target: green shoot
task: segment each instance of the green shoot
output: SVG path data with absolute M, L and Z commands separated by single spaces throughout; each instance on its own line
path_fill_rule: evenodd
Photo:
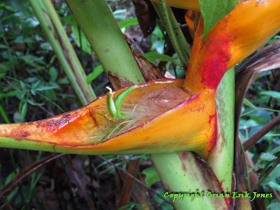
M 117 96 L 115 100 L 113 100 L 113 97 L 114 95 L 111 89 L 112 88 L 106 87 L 109 91 L 109 92 L 107 95 L 107 108 L 111 116 L 115 118 L 124 118 L 126 115 L 120 112 L 121 105 L 126 96 L 138 86 L 136 85 L 134 85 L 124 90 Z

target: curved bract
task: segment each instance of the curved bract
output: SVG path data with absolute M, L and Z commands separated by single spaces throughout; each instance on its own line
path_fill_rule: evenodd
M 215 90 L 219 83 L 225 72 L 237 63 L 241 61 L 257 49 L 262 46 L 275 34 L 279 31 L 280 25 L 280 17 L 279 13 L 280 9 L 280 0 L 265 0 L 263 1 L 255 0 L 240 2 L 234 10 L 220 21 L 209 31 L 207 35 L 202 38 L 200 38 L 203 31 L 203 20 L 201 19 L 197 30 L 187 73 L 186 79 L 184 84 L 185 88 L 189 93 L 194 94 L 208 90 Z
M 35 122 L 16 124 L 0 125 L 0 137 L 0 143 L 1 147 L 21 148 L 84 154 L 138 154 L 163 153 L 179 151 L 194 151 L 203 158 L 207 159 L 210 151 L 216 141 L 217 120 L 215 102 L 217 86 L 226 71 L 235 64 L 243 59 L 263 44 L 280 29 L 280 0 L 269 0 L 261 1 L 253 0 L 240 3 L 230 14 L 225 17 L 204 37 L 200 39 L 203 29 L 203 22 L 201 18 L 196 34 L 187 74 L 186 80 L 156 80 L 138 85 L 123 101 L 120 112 L 126 114 L 124 119 L 113 118 L 107 110 L 106 95 L 102 96 L 88 105 L 77 110 L 48 119 Z M 197 1 L 165 1 L 174 6 L 179 6 L 191 4 L 198 6 Z M 114 92 L 115 97 L 125 89 L 122 88 Z
M 165 0 L 165 3 L 170 6 L 184 9 L 188 9 L 196 11 L 200 11 L 199 5 L 199 1 L 197 0 Z M 150 0 L 156 2 L 160 2 L 160 0 Z
M 194 24 L 194 15 L 193 11 L 189 10 L 188 10 L 185 15 L 185 20 L 187 24 L 189 32 L 192 38 L 194 38 L 194 33 L 195 35 L 194 30 L 195 32 L 194 27 L 195 29 Z
M 215 91 L 205 92 L 191 97 L 183 92 L 181 88 L 184 80 L 166 80 L 157 80 L 139 85 L 124 99 L 124 110 L 130 109 L 135 116 L 127 121 L 112 118 L 106 108 L 106 95 L 99 98 L 83 108 L 48 119 L 40 121 L 28 123 L 0 125 L 0 136 L 10 137 L 19 140 L 23 139 L 31 141 L 42 142 L 55 145 L 57 151 L 61 146 L 71 153 L 79 153 L 83 150 L 83 154 L 117 154 L 162 153 L 178 151 L 194 151 L 206 159 L 215 141 L 216 127 L 215 96 Z M 148 113 L 150 108 L 155 104 L 155 109 L 160 110 L 162 109 L 162 113 L 155 116 L 144 115 L 144 119 L 137 117 L 143 113 L 141 112 L 135 114 L 136 110 L 141 110 L 141 104 L 152 102 L 148 107 L 144 106 L 143 112 Z M 139 121 L 134 121 L 132 126 L 128 126 L 124 128 L 134 117 Z M 169 102 L 165 99 L 167 91 L 174 96 L 168 96 Z M 125 88 L 113 92 L 116 96 Z M 129 107 L 132 103 L 140 107 Z M 119 129 L 119 133 L 113 133 Z

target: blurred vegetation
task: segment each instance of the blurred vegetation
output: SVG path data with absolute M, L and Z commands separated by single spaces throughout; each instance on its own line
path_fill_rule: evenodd
M 39 23 L 27 1 L 17 0 L 5 0 L 0 2 L 0 123 L 28 122 L 43 119 L 76 109 L 81 106 L 78 101 L 51 47 L 41 29 Z M 85 175 L 90 177 L 91 183 L 95 180 L 98 189 L 103 192 L 102 196 L 94 187 L 87 185 L 87 190 L 93 200 L 97 201 L 96 209 L 111 208 L 108 203 L 114 203 L 117 198 L 114 193 L 116 191 L 114 178 L 120 171 L 115 166 L 119 166 L 122 170 L 126 170 L 126 164 L 132 156 L 105 156 L 114 166 L 108 165 L 106 161 L 97 157 L 89 157 L 71 156 L 73 159 L 72 165 L 70 160 L 65 157 L 60 158 L 54 165 L 56 172 L 52 172 L 52 167 L 47 164 L 22 181 L 7 198 L 3 205 L 7 202 L 12 209 L 31 209 L 35 208 L 46 209 L 64 209 L 60 205 L 69 206 L 62 202 L 57 205 L 59 196 L 69 189 L 68 195 L 76 198 L 72 201 L 68 200 L 74 208 L 88 208 L 87 204 L 82 204 L 86 199 L 81 192 L 81 186 L 66 171 L 73 171 L 73 165 Z M 133 45 L 143 50 L 147 59 L 159 65 L 164 72 L 168 71 L 173 77 L 182 78 L 186 75 L 177 56 L 173 51 L 170 56 L 163 55 L 171 45 L 162 26 L 159 21 L 154 31 L 148 38 L 144 39 L 140 31 L 132 3 L 120 0 L 121 1 L 107 1 L 111 8 L 113 13 L 123 32 L 133 41 Z M 280 105 L 280 68 L 260 74 L 248 91 L 247 98 L 244 103 L 240 125 L 240 135 L 244 141 L 254 134 L 275 117 L 279 115 Z M 104 88 L 109 82 L 98 60 L 65 3 L 58 2 L 55 6 L 71 42 L 74 47 L 87 75 L 87 81 L 94 89 L 95 93 L 99 96 L 107 92 Z M 19 172 L 49 154 L 43 152 L 25 151 L 6 149 L 0 148 L 0 189 L 7 185 Z M 255 165 L 251 170 L 255 170 L 260 178 L 280 154 L 280 126 L 276 127 L 250 148 L 250 154 L 254 161 Z M 260 192 L 276 192 L 279 197 L 280 185 L 280 166 L 278 165 L 259 187 Z M 156 171 L 150 167 L 145 173 L 147 183 L 159 194 L 163 196 L 164 192 L 162 185 L 153 182 L 158 181 Z M 151 202 L 155 209 L 174 209 L 171 205 L 165 202 L 153 192 L 149 197 Z M 280 209 L 280 205 L 275 197 L 265 200 L 268 209 Z M 132 202 L 125 207 L 129 209 L 139 209 L 144 208 Z M 149 163 L 148 156 L 143 155 L 132 158 L 141 158 L 141 163 Z M 61 179 L 68 175 L 69 186 L 65 186 Z M 46 206 L 44 199 L 53 203 Z M 270 42 L 280 38 L 277 34 Z M 50 195 L 56 197 L 51 200 Z M 78 162 L 82 166 L 77 166 Z

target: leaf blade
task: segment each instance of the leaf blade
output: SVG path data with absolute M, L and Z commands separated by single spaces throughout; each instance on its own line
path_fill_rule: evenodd
M 205 36 L 211 29 L 218 22 L 232 11 L 236 5 L 237 1 L 235 0 L 214 0 L 216 1 L 208 0 L 199 0 L 199 6 L 201 9 L 202 16 L 204 20 L 204 31 L 201 37 Z

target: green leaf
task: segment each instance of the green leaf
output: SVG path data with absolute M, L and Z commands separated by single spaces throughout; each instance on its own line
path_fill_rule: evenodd
M 274 153 L 280 152 L 280 146 L 277 146 L 277 147 L 271 150 L 270 153 L 276 154 Z
M 145 182 L 146 182 L 148 187 L 149 187 L 153 184 L 158 181 L 160 181 L 160 179 L 156 170 L 154 166 L 150 166 L 152 167 L 149 167 L 144 170 L 143 171 L 142 173 L 146 175 Z
M 136 208 L 138 204 L 132 202 L 128 202 L 128 204 L 123 206 L 117 209 L 120 210 L 125 210 L 123 209 L 128 210 L 138 209 Z M 142 210 L 144 208 L 140 209 Z
M 160 207 L 161 205 L 161 209 L 164 210 L 172 210 L 175 208 L 168 203 L 164 203 L 166 202 L 160 198 L 157 194 L 154 194 L 153 198 Z M 159 191 L 160 190 L 154 190 L 163 197 L 164 197 L 164 193 L 167 191 L 163 190 Z M 168 198 L 167 199 L 168 201 Z
M 150 52 L 142 55 L 150 62 L 154 62 L 152 61 L 159 60 L 168 62 L 172 62 L 177 65 L 182 67 L 182 64 L 178 63 L 175 59 L 169 56 L 162 54 L 154 52 Z
M 242 119 L 240 119 L 240 128 L 247 129 L 251 127 L 259 126 L 258 125 L 258 123 L 254 120 L 250 119 L 248 120 Z
M 94 88 L 94 92 L 96 92 L 100 91 L 100 89 L 104 88 L 106 84 L 107 85 L 109 82 L 109 80 L 107 80 L 99 84 Z
M 23 90 L 26 90 L 26 86 L 24 82 L 20 81 L 20 85 Z
M 32 105 L 37 106 L 41 106 L 45 104 L 43 103 L 36 103 L 29 99 L 27 99 L 27 102 Z
M 278 191 L 280 191 L 280 186 L 276 181 L 272 181 L 267 184 L 272 188 L 273 188 Z M 277 210 L 278 210 L 278 209 L 277 208 Z
M 0 79 L 4 76 L 5 76 L 6 73 L 0 73 Z
M 7 97 L 15 96 L 20 94 L 24 91 L 11 91 L 7 93 L 0 93 L 0 99 Z
M 157 38 L 162 39 L 163 39 L 164 36 L 159 26 L 156 26 L 156 27 L 153 32 L 152 34 L 156 36 Z
M 81 33 L 82 51 L 83 49 L 83 51 L 91 55 L 92 53 L 91 47 L 90 44 L 84 34 L 82 30 L 81 32 Z M 76 26 L 72 26 L 71 29 L 74 36 L 74 40 L 78 47 L 81 47 L 80 45 L 79 32 L 78 27 Z
M 119 14 L 122 13 L 126 13 L 127 11 L 127 9 L 117 9 L 119 10 L 115 10 L 113 13 L 113 15 Z
M 27 112 L 27 101 L 25 101 L 22 106 L 21 109 L 20 118 L 20 122 L 24 122 L 25 121 L 25 117 Z
M 259 108 L 258 108 L 247 99 L 245 97 L 243 103 L 248 106 L 256 110 L 259 110 Z
M 124 90 L 116 97 L 114 102 L 116 109 L 116 117 L 122 118 L 120 117 L 125 117 L 126 115 L 120 112 L 121 105 L 125 97 L 132 91 L 137 87 L 137 85 L 133 85 L 135 86 L 132 86 Z
M 71 15 L 64 17 L 60 20 L 63 22 L 65 22 L 72 26 L 76 26 L 77 24 L 77 22 L 74 16 L 71 14 Z
M 40 46 L 41 49 L 46 50 L 52 51 L 53 49 L 51 45 L 49 44 L 51 43 L 46 42 L 45 43 L 41 43 Z
M 261 123 L 265 124 L 270 121 L 271 121 L 271 113 L 263 109 L 259 109 L 261 110 L 255 110 L 252 112 L 247 114 L 247 116 L 248 116 L 252 119 L 256 121 L 260 121 L 258 122 Z M 248 110 L 252 110 L 252 108 L 248 108 L 250 109 L 245 109 Z
M 267 210 L 276 210 L 280 209 L 280 203 L 276 202 L 278 203 L 271 203 L 267 206 Z
M 127 9 L 117 9 L 119 10 L 115 10 L 113 13 L 115 19 L 125 20 L 126 18 Z
M 10 122 L 2 106 L 0 104 L 0 112 L 3 118 L 6 123 L 10 123 Z
M 6 185 L 10 182 L 15 178 L 16 174 L 17 173 L 13 172 L 10 174 L 9 175 L 6 179 L 4 185 Z M 17 187 L 11 192 L 13 193 L 9 193 L 11 194 L 6 198 L 7 200 L 7 202 L 11 202 L 12 199 L 16 194 L 18 190 L 18 187 Z
M 6 45 L 0 44 L 0 49 L 6 49 L 8 47 Z
M 28 38 L 23 38 L 23 36 L 19 36 L 13 41 L 16 43 L 31 43 L 34 41 L 32 39 L 27 37 Z
M 33 83 L 32 84 L 31 89 L 36 89 L 40 83 L 42 81 L 38 80 L 37 82 Z
M 66 78 L 61 78 L 63 79 L 59 80 L 59 83 L 62 84 L 69 84 L 69 80 Z
M 101 74 L 104 70 L 102 66 L 103 65 L 101 65 L 97 66 L 96 68 L 94 68 L 93 72 L 88 75 L 87 76 L 87 83 L 89 84 Z
M 127 26 L 136 25 L 138 24 L 138 20 L 136 18 L 133 18 L 129 19 L 125 21 L 119 23 L 120 30 L 121 29 L 127 27 Z
M 55 81 L 56 80 L 58 75 L 57 70 L 53 67 L 51 67 L 49 71 L 49 73 L 51 77 L 51 81 Z
M 165 44 L 163 40 L 156 40 L 153 44 L 151 48 L 151 50 L 152 50 L 156 49 L 158 53 L 159 52 L 161 55 L 164 51 L 164 44 Z
M 27 63 L 29 64 L 35 62 L 43 65 L 47 65 L 46 64 L 42 59 L 37 57 L 33 55 L 24 55 L 26 56 L 21 56 L 21 60 L 22 59 Z
M 279 177 L 280 169 L 280 165 L 277 165 L 269 175 L 265 179 L 262 183 L 263 186 L 271 182 L 272 181 L 273 181 Z
M 264 91 L 259 93 L 262 95 L 267 95 L 274 98 L 279 99 L 280 99 L 280 92 L 274 91 Z
M 12 7 L 20 11 L 24 16 L 28 17 L 32 17 L 32 13 L 31 13 L 29 9 L 28 11 L 28 1 L 26 0 L 16 1 L 18 0 L 12 0 L 9 2 Z
M 18 91 L 18 94 L 16 96 L 18 99 L 23 100 L 24 100 L 25 96 L 27 92 L 26 90 L 21 90 L 23 91 Z
M 237 2 L 237 0 L 199 0 L 199 6 L 201 10 L 202 15 L 204 20 L 204 31 L 202 35 L 202 37 L 206 35 L 212 28 L 218 22 L 224 17 L 230 13 L 235 7 Z
M 10 61 L 6 61 L 1 63 L 0 64 L 0 73 L 4 73 L 8 71 L 13 67 L 14 63 L 15 62 Z
M 262 153 L 260 157 L 260 159 L 267 161 L 272 161 L 278 158 L 274 155 L 270 153 Z
M 55 89 L 59 89 L 59 86 L 40 86 L 37 88 L 33 90 L 39 91 L 48 90 Z

